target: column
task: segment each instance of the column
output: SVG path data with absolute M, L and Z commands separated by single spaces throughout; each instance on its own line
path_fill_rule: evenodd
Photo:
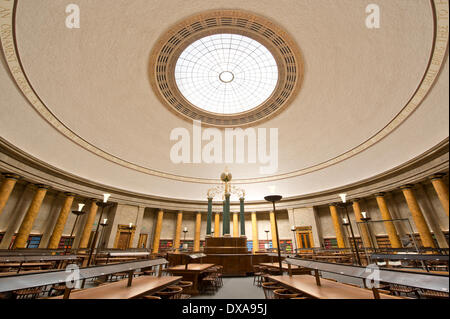
M 212 216 L 212 202 L 213 198 L 208 197 L 208 205 L 207 218 L 206 235 L 207 236 L 211 236 L 211 232 Z
M 164 213 L 163 210 L 159 210 L 157 217 L 157 220 L 155 229 L 153 245 L 152 249 L 152 253 L 158 253 L 159 250 L 160 238 L 162 228 L 163 216 Z
M 230 231 L 230 194 L 226 192 L 225 196 L 223 216 L 223 236 L 228 236 L 231 234 Z
M 239 220 L 238 222 L 239 213 L 235 212 L 234 214 L 233 212 L 233 237 L 239 237 Z
M 431 177 L 431 179 L 432 183 L 435 190 L 447 216 L 449 216 L 449 192 L 448 188 L 444 182 L 443 179 L 444 174 L 436 174 Z M 1 212 L 1 205 L 0 207 L 0 214 Z
M 174 244 L 175 252 L 179 252 L 181 241 L 182 224 L 183 212 L 181 211 L 180 210 L 177 214 L 177 218 L 175 235 Z
M 2 183 L 0 187 L 0 216 L 8 200 L 17 181 L 20 177 L 18 175 L 6 173 L 7 174 L 3 174 L 5 178 Z
M 47 249 L 57 249 L 68 218 L 73 202 L 75 194 L 69 193 L 65 193 L 66 196 L 62 207 L 50 238 L 49 243 Z
M 201 225 L 201 213 L 199 212 L 197 212 L 196 217 L 195 229 L 194 244 L 194 251 L 196 252 L 200 251 L 200 243 Z
M 372 247 L 371 242 L 368 229 L 367 230 L 368 225 L 364 224 L 359 224 L 360 227 L 357 226 L 361 233 L 362 234 L 360 234 L 365 246 L 368 247 Z M 353 210 L 355 215 L 356 221 L 357 222 L 361 222 L 362 220 L 361 208 L 360 207 L 359 199 L 355 199 L 353 202 Z
M 399 237 L 397 231 L 393 222 L 387 220 L 392 220 L 392 217 L 390 212 L 387 206 L 385 198 L 385 193 L 377 193 L 379 194 L 375 194 L 377 203 L 383 220 L 387 221 L 385 223 L 384 221 L 385 228 L 387 232 L 389 239 L 392 248 L 402 248 L 402 245 Z
M 345 248 L 345 243 L 341 224 L 341 220 L 340 220 L 336 205 L 330 203 L 329 207 L 332 220 L 336 235 L 337 242 L 338 246 L 338 248 Z
M 258 229 L 257 223 L 257 219 L 256 212 L 252 212 L 251 215 L 252 227 L 252 231 L 253 253 L 259 251 Z
M 13 249 L 20 248 L 26 248 L 28 238 L 33 226 L 35 220 L 39 212 L 42 203 L 47 191 L 49 187 L 44 185 L 37 185 L 37 188 L 35 194 L 26 214 L 23 220 L 19 229 L 18 234 L 14 242 Z
M 218 212 L 216 212 L 215 217 L 214 227 L 215 231 L 214 233 L 214 237 L 219 237 L 220 235 L 220 213 Z
M 423 246 L 426 247 L 436 248 L 435 244 L 428 226 L 421 210 L 418 204 L 412 189 L 412 185 L 406 185 L 401 188 L 406 201 L 421 239 Z
M 245 216 L 244 201 L 244 197 L 241 197 L 240 200 L 240 227 L 241 229 L 240 234 L 241 236 L 245 236 Z
M 271 230 L 272 244 L 272 248 L 278 248 L 277 242 L 276 231 L 275 219 L 275 215 L 273 211 L 271 211 L 269 215 L 270 215 Z
M 82 249 L 88 248 L 88 244 L 90 236 L 98 209 L 98 207 L 96 203 L 96 199 L 91 199 L 91 203 L 89 212 L 87 216 L 85 224 L 80 241 L 79 246 L 79 248 L 84 248 Z

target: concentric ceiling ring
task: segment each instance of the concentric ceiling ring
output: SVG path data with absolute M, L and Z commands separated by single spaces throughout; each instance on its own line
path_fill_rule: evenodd
M 244 126 L 258 122 L 275 114 L 292 101 L 300 89 L 303 73 L 303 64 L 300 51 L 294 41 L 282 29 L 266 19 L 246 12 L 230 10 L 208 12 L 186 19 L 165 33 L 160 39 L 152 52 L 150 64 L 150 77 L 152 86 L 158 97 L 169 109 L 190 120 L 201 120 L 204 124 L 215 126 Z

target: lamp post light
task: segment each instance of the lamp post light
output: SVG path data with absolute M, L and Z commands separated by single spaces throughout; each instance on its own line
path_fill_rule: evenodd
M 185 249 L 188 250 L 187 244 L 186 241 L 186 235 L 188 231 L 187 227 L 184 227 L 183 231 L 184 235 L 183 245 L 183 249 L 187 248 Z
M 341 207 L 345 209 L 347 219 L 344 218 L 344 224 L 345 226 L 349 226 L 351 234 L 352 241 L 355 248 L 355 252 L 357 259 L 358 265 L 361 266 L 361 262 L 355 236 L 353 230 L 348 211 L 348 207 L 349 203 L 346 202 L 346 193 L 339 194 L 339 195 L 342 201 L 339 205 Z M 353 253 L 353 248 L 352 251 Z
M 294 242 L 295 246 L 294 246 L 295 248 L 294 253 L 297 253 L 297 245 L 296 230 L 296 226 L 293 226 L 292 225 L 291 230 L 293 233 Z
M 100 248 L 100 244 L 103 237 L 104 227 L 108 225 L 107 223 L 108 219 L 103 219 L 103 222 L 99 223 L 102 228 L 101 227 L 99 239 L 96 250 L 96 254 L 94 260 L 98 259 L 97 258 L 98 252 Z
M 104 194 L 103 202 L 99 201 L 95 204 L 101 208 L 101 212 L 99 218 L 92 242 L 91 243 L 90 251 L 88 259 L 87 266 L 89 267 L 91 262 L 93 253 L 97 240 L 99 232 L 100 222 L 101 221 L 103 216 L 104 208 L 110 205 L 111 205 L 108 201 L 110 194 Z
M 74 232 L 75 228 L 76 227 L 79 216 L 83 215 L 85 212 L 82 211 L 82 210 L 85 205 L 80 203 L 79 205 L 78 203 L 78 210 L 76 211 L 72 211 L 72 213 L 76 215 L 76 218 L 70 235 L 69 240 L 71 240 Z M 73 239 L 70 246 L 71 246 L 71 249 L 73 249 L 73 245 L 75 240 Z M 68 246 L 67 244 L 65 251 L 65 255 L 67 253 L 69 244 Z
M 268 237 L 269 231 L 268 229 L 265 229 L 266 236 L 266 240 L 267 242 L 265 247 L 267 251 L 269 247 L 269 241 Z
M 282 268 L 281 254 L 279 240 L 279 236 L 277 222 L 277 216 L 276 212 L 275 203 L 281 200 L 283 196 L 279 195 L 271 195 L 263 197 L 265 200 L 272 203 L 273 207 L 274 218 L 275 224 L 275 228 L 277 244 L 278 259 L 279 263 L 279 267 L 280 275 L 283 273 Z

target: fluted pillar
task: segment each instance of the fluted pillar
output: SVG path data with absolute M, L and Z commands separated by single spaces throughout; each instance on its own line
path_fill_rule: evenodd
M 174 243 L 175 252 L 179 252 L 181 241 L 182 223 L 183 216 L 183 212 L 181 211 L 180 210 L 177 214 L 177 218 Z
M 359 224 L 359 228 L 361 232 L 361 237 L 366 247 L 370 247 L 372 246 L 369 234 L 369 230 L 367 229 L 368 225 L 366 224 Z M 355 215 L 356 221 L 356 222 L 360 222 L 362 221 L 362 217 L 360 205 L 358 198 L 353 201 L 353 210 Z
M 382 218 L 385 222 L 384 221 L 385 228 L 389 238 L 390 243 L 392 248 L 402 248 L 402 245 L 395 226 L 393 222 L 388 220 L 392 220 L 392 216 L 388 208 L 385 198 L 385 193 L 379 193 L 375 195 L 378 206 L 379 207 Z
M 92 198 L 89 212 L 87 216 L 79 244 L 79 248 L 86 249 L 88 246 L 90 236 L 98 209 L 98 207 L 94 198 L 93 200 Z
M 215 214 L 214 231 L 215 229 L 214 236 L 215 237 L 219 237 L 220 235 L 220 214 L 221 213 L 217 212 Z
M 257 220 L 256 212 L 252 212 L 251 214 L 252 228 L 252 240 L 253 248 L 252 250 L 254 253 L 258 251 L 259 249 L 258 231 Z
M 245 236 L 245 216 L 244 201 L 244 197 L 241 197 L 240 200 L 240 229 L 241 227 L 240 234 L 241 236 Z
M 446 212 L 447 216 L 449 216 L 449 191 L 447 185 L 444 183 L 443 178 L 444 174 L 436 174 L 431 177 L 431 181 L 434 188 L 443 207 L 445 212 Z M 0 208 L 0 213 L 1 211 L 1 206 Z
M 152 251 L 152 253 L 158 253 L 159 251 L 160 238 L 162 227 L 163 217 L 164 213 L 163 210 L 159 210 L 157 217 L 157 219 L 154 236 Z
M 401 188 L 404 196 L 412 216 L 416 227 L 419 233 L 422 243 L 424 247 L 436 248 L 436 246 L 433 239 L 429 228 L 422 212 L 418 204 L 412 189 L 412 185 L 406 185 Z
M 200 251 L 200 243 L 201 225 L 201 213 L 197 211 L 196 216 L 195 230 L 194 243 L 194 251 Z
M 330 204 L 329 207 L 332 220 L 336 235 L 337 242 L 338 246 L 338 248 L 345 248 L 345 244 L 341 222 L 337 209 L 337 208 L 334 204 Z
M 46 194 L 49 187 L 44 185 L 37 185 L 37 188 L 35 194 L 26 214 L 23 220 L 19 229 L 18 234 L 14 242 L 13 249 L 20 248 L 26 248 L 28 238 L 33 226 L 35 220 L 38 214 L 44 198 Z
M 75 194 L 69 193 L 65 193 L 66 197 L 63 205 L 60 211 L 58 218 L 54 227 L 53 232 L 49 240 L 48 249 L 57 249 L 68 218 L 73 202 Z
M 0 216 L 12 192 L 17 181 L 20 177 L 18 175 L 6 173 L 7 174 L 3 174 L 5 178 L 2 183 L 0 187 Z
M 277 235 L 276 228 L 275 219 L 275 215 L 273 211 L 271 211 L 269 215 L 270 215 L 271 230 L 272 244 L 272 248 L 278 248 L 277 241 L 276 233 Z
M 211 236 L 211 232 L 212 216 L 212 202 L 213 198 L 208 197 L 208 204 L 207 219 L 206 232 L 206 236 Z
M 239 220 L 238 222 L 239 213 L 235 212 L 234 214 L 233 212 L 233 237 L 239 237 Z

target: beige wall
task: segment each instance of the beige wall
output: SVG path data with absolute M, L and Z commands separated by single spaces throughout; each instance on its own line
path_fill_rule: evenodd
M 328 206 L 318 206 L 314 207 L 306 207 L 283 210 L 277 212 L 280 239 L 293 239 L 291 226 L 312 226 L 315 245 L 319 246 L 324 238 L 335 237 L 335 234 Z M 115 206 L 105 210 L 103 218 L 108 218 L 109 222 L 101 239 L 108 247 L 113 247 L 118 224 L 128 225 L 131 221 L 137 227 L 132 247 L 137 247 L 137 242 L 141 233 L 150 235 L 146 247 L 150 247 L 153 240 L 155 220 L 158 209 L 154 208 L 146 208 L 132 205 L 116 204 Z M 0 232 L 6 232 L 6 239 L 0 243 L 0 248 L 7 248 L 11 238 L 18 229 L 31 201 L 34 194 L 34 186 L 19 182 L 14 189 L 0 217 Z M 431 183 L 425 182 L 423 188 L 417 183 L 414 189 L 418 202 L 432 231 L 449 231 L 449 220 L 444 211 Z M 32 234 L 43 234 L 40 247 L 46 247 L 61 207 L 64 201 L 64 193 L 50 189 L 45 197 L 38 215 L 33 226 Z M 401 191 L 397 190 L 386 194 L 386 200 L 391 213 L 394 218 L 408 218 L 415 233 L 417 230 Z M 161 239 L 173 240 L 175 235 L 176 219 L 177 211 L 165 211 L 163 221 Z M 361 199 L 360 205 L 362 210 L 367 212 L 373 220 L 381 220 L 381 216 L 374 196 Z M 266 239 L 265 228 L 271 231 L 269 212 L 257 212 L 258 237 L 261 241 Z M 182 227 L 188 227 L 187 240 L 194 240 L 195 218 L 195 212 L 184 212 Z M 245 215 L 245 226 L 247 239 L 252 240 L 252 229 L 250 212 L 248 209 Z M 80 235 L 85 223 L 86 215 L 80 218 L 75 231 L 75 247 L 77 247 Z M 75 215 L 70 213 L 63 234 L 69 236 L 75 221 Z M 372 231 L 377 235 L 386 235 L 383 223 L 373 224 Z M 206 231 L 206 212 L 202 212 L 201 240 L 205 239 Z M 82 198 L 76 198 L 71 209 L 76 210 L 78 202 L 86 202 L 85 212 L 89 210 L 89 200 Z M 349 213 L 356 235 L 359 235 L 351 205 Z M 92 230 L 95 230 L 100 212 L 99 208 Z M 409 232 L 408 226 L 404 225 L 400 232 Z M 214 213 L 211 226 L 214 227 Z M 269 231 L 269 241 L 273 236 Z M 222 231 L 222 218 L 219 225 Z M 345 216 L 339 211 L 341 219 Z

